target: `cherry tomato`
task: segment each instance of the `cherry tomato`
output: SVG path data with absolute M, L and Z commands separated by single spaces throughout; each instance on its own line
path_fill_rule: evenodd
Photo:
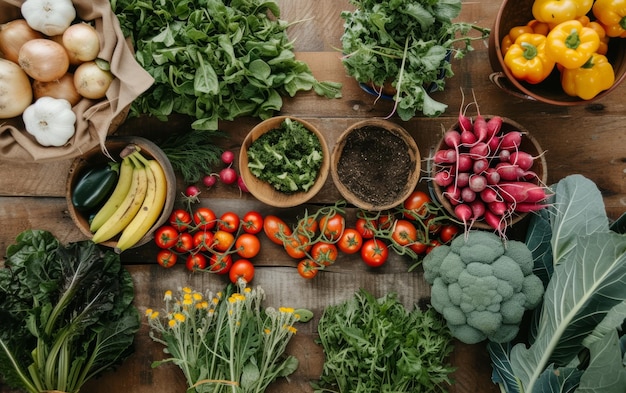
M 233 234 L 229 232 L 221 230 L 214 231 L 214 239 L 213 248 L 218 251 L 223 252 L 229 250 L 234 243 L 235 243 L 235 239 Z
M 295 259 L 301 259 L 306 257 L 308 252 L 312 246 L 309 241 L 309 238 L 302 234 L 295 233 L 285 238 L 283 245 L 285 250 L 289 256 Z
M 435 215 L 431 215 L 428 219 L 427 217 L 426 224 L 428 229 L 431 234 L 436 235 L 438 234 L 442 227 L 442 223 L 441 220 L 436 220 L 436 216 Z
M 340 214 L 335 212 L 322 216 L 319 220 L 319 227 L 326 239 L 330 241 L 334 241 L 338 240 L 341 236 L 345 228 L 345 218 Z
M 206 264 L 207 262 L 206 258 L 203 254 L 197 253 L 195 254 L 191 254 L 187 256 L 186 263 L 186 268 L 190 271 L 201 270 L 206 268 Z
M 164 249 L 168 249 L 173 247 L 177 244 L 179 232 L 172 226 L 168 225 L 165 225 L 158 228 L 155 232 L 154 238 L 156 245 L 160 248 Z
M 199 231 L 193 234 L 193 245 L 195 250 L 200 251 L 207 251 L 213 247 L 214 241 L 214 236 L 212 232 L 208 231 Z
M 189 252 L 193 249 L 193 237 L 190 233 L 186 232 L 182 232 L 184 233 L 180 233 L 176 244 L 173 248 L 174 248 L 174 250 L 180 253 L 184 253 Z
M 214 228 L 216 224 L 216 216 L 213 210 L 209 208 L 205 207 L 201 207 L 196 209 L 193 215 L 193 220 L 195 225 L 197 229 L 201 230 L 206 231 L 210 230 Z
M 360 217 L 361 218 L 357 218 L 355 226 L 357 231 L 359 232 L 363 239 L 370 239 L 374 237 L 374 232 L 377 228 L 378 224 L 378 219 L 372 219 Z
M 180 232 L 186 231 L 190 228 L 192 223 L 192 219 L 191 214 L 187 211 L 183 209 L 175 209 L 171 214 L 169 218 L 169 222 L 171 226 L 172 226 Z
M 283 245 L 283 239 L 288 236 L 292 235 L 292 231 L 289 227 L 283 220 L 276 216 L 272 215 L 269 215 L 265 217 L 263 225 L 264 232 L 269 239 L 274 243 L 279 245 Z
M 305 259 L 298 262 L 297 269 L 300 276 L 306 279 L 310 279 L 314 278 L 317 274 L 319 269 L 319 265 L 318 265 L 313 261 L 309 259 Z
M 394 242 L 401 246 L 406 246 L 417 241 L 417 230 L 415 226 L 407 220 L 401 219 L 395 222 L 391 236 Z
M 357 230 L 353 228 L 346 228 L 338 243 L 337 244 L 339 250 L 347 254 L 353 254 L 359 251 L 363 243 L 363 238 L 361 234 Z
M 412 220 L 421 219 L 425 218 L 428 212 L 428 208 L 427 204 L 431 202 L 430 198 L 425 192 L 421 191 L 415 191 L 403 202 L 403 206 L 406 211 L 404 213 L 405 218 Z
M 241 259 L 234 262 L 231 267 L 229 273 L 229 277 L 232 283 L 237 283 L 238 279 L 241 278 L 246 282 L 250 282 L 254 277 L 255 269 L 254 265 L 249 261 L 245 259 Z
M 387 247 L 385 243 L 378 239 L 370 239 L 365 241 L 361 249 L 361 258 L 365 264 L 371 267 L 378 267 L 382 265 L 387 261 L 389 252 Z
M 240 218 L 236 213 L 232 212 L 225 212 L 220 218 L 217 223 L 217 228 L 220 230 L 232 233 L 236 232 L 239 228 L 240 222 Z
M 384 212 L 386 213 L 381 213 L 381 214 L 378 219 L 378 228 L 384 230 L 392 229 L 391 228 L 395 220 L 393 213 L 389 212 Z
M 237 254 L 243 258 L 250 259 L 254 257 L 259 253 L 261 245 L 258 237 L 252 234 L 247 233 L 243 233 L 236 238 L 235 245 L 235 249 L 237 250 Z
M 336 261 L 338 254 L 338 249 L 336 245 L 332 243 L 322 242 L 317 242 L 312 246 L 311 251 L 311 256 L 314 261 L 318 264 L 322 266 L 328 266 L 332 264 Z
M 169 268 L 175 265 L 177 261 L 177 254 L 170 250 L 164 249 L 158 252 L 157 257 L 157 261 L 159 265 L 165 268 Z
M 427 250 L 428 249 L 428 245 L 427 244 L 420 241 L 417 241 L 414 243 L 409 244 L 409 248 L 413 251 L 418 255 L 424 254 Z
M 296 226 L 296 233 L 301 233 L 311 238 L 315 236 L 319 227 L 318 221 L 315 218 L 315 216 L 308 216 L 301 218 L 298 222 Z
M 460 228 L 456 225 L 452 224 L 442 225 L 439 235 L 440 240 L 445 244 L 449 243 L 451 241 L 459 234 L 460 230 Z
M 213 273 L 220 275 L 228 274 L 232 265 L 232 258 L 231 254 L 213 253 L 209 260 L 209 270 Z
M 443 244 L 439 241 L 435 239 L 432 239 L 426 250 L 426 254 L 430 253 L 433 249 Z
M 246 233 L 255 234 L 255 235 L 259 233 L 263 230 L 263 217 L 259 212 L 255 211 L 249 211 L 243 216 L 241 221 L 242 225 L 242 228 Z

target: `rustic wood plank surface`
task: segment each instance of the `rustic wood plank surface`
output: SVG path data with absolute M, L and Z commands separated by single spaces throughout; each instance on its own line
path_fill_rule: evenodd
M 441 130 L 454 124 L 462 102 L 461 91 L 468 97 L 473 91 L 483 114 L 496 114 L 508 117 L 524 125 L 545 148 L 550 184 L 570 174 L 580 173 L 595 181 L 603 194 L 609 216 L 617 219 L 626 209 L 626 154 L 623 122 L 626 109 L 626 86 L 619 87 L 610 95 L 592 104 L 573 107 L 557 107 L 520 99 L 503 91 L 491 83 L 487 43 L 475 42 L 475 50 L 462 60 L 453 60 L 455 76 L 447 81 L 445 91 L 433 94 L 435 98 L 448 104 L 448 109 L 440 118 L 417 117 L 405 123 L 395 116 L 391 119 L 406 128 L 417 141 L 422 157 L 426 158 L 441 136 Z M 315 312 L 314 320 L 302 326 L 287 350 L 300 360 L 300 366 L 289 382 L 281 381 L 270 388 L 269 392 L 286 393 L 312 392 L 308 382 L 320 376 L 323 360 L 321 348 L 315 343 L 317 322 L 325 306 L 346 300 L 361 286 L 380 296 L 390 291 L 396 292 L 407 307 L 428 301 L 429 289 L 418 270 L 407 275 L 410 262 L 396 255 L 380 270 L 370 270 L 355 257 L 341 256 L 338 262 L 313 280 L 304 282 L 297 274 L 295 264 L 282 250 L 263 238 L 261 254 L 254 260 L 258 268 L 254 283 L 263 287 L 268 294 L 267 304 L 309 308 Z M 343 26 L 339 12 L 352 8 L 345 0 L 280 0 L 281 18 L 295 22 L 288 30 L 294 40 L 298 58 L 307 62 L 318 79 L 342 82 L 343 98 L 336 100 L 323 99 L 310 91 L 285 100 L 282 113 L 300 117 L 313 123 L 322 130 L 331 149 L 344 129 L 360 119 L 386 116 L 393 110 L 390 102 L 378 101 L 360 89 L 357 83 L 347 76 L 341 63 L 340 42 Z M 0 249 L 5 250 L 20 232 L 29 228 L 48 229 L 64 242 L 85 239 L 69 217 L 65 198 L 65 184 L 70 161 L 41 164 L 0 162 Z M 168 393 L 185 391 L 185 382 L 177 367 L 167 366 L 151 369 L 151 361 L 162 356 L 161 347 L 148 338 L 147 324 L 143 323 L 136 340 L 136 353 L 117 370 L 89 383 L 83 391 L 93 393 L 116 391 Z M 136 286 L 136 304 L 142 313 L 147 307 L 160 307 L 163 291 L 185 285 L 218 290 L 227 282 L 221 276 L 188 273 L 182 265 L 166 270 L 155 265 L 156 246 L 150 244 L 122 253 L 122 259 L 132 275 Z M 490 380 L 491 367 L 484 346 L 457 344 L 451 360 L 458 369 L 454 376 L 456 383 L 449 388 L 452 393 L 499 392 Z M 203 193 L 201 204 L 221 213 L 230 210 L 241 213 L 257 208 L 264 214 L 277 214 L 285 218 L 295 218 L 304 208 L 278 209 L 265 206 L 249 195 L 240 195 L 232 187 L 219 186 Z M 152 136 L 188 127 L 187 120 L 174 117 L 166 124 L 148 118 L 130 119 L 118 130 L 118 134 Z M 466 1 L 460 19 L 487 27 L 492 26 L 501 1 Z M 231 137 L 224 145 L 238 153 L 243 136 L 260 120 L 241 119 L 220 125 Z M 341 197 L 330 178 L 308 208 L 333 203 Z M 0 384 L 0 393 L 10 392 Z M 418 187 L 425 190 L 425 180 Z M 349 223 L 355 219 L 351 210 Z M 185 186 L 179 178 L 179 189 Z

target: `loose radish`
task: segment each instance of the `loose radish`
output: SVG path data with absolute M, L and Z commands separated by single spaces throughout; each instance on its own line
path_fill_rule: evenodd
M 475 174 L 479 174 L 486 170 L 489 166 L 489 161 L 485 158 L 481 158 L 483 159 L 478 159 L 474 161 L 472 168 L 472 169 Z
M 237 180 L 237 173 L 232 167 L 228 167 L 223 169 L 222 169 L 219 174 L 220 179 L 222 183 L 227 184 L 232 184 L 236 182 Z
M 237 180 L 237 184 L 240 190 L 245 193 L 249 193 L 249 190 L 244 181 L 243 177 L 239 176 Z
M 442 187 L 448 186 L 449 185 L 453 183 L 454 178 L 451 173 L 449 169 L 442 169 L 435 174 L 434 179 L 435 183 Z
M 203 177 L 202 181 L 205 186 L 210 188 L 210 187 L 214 186 L 217 182 L 217 178 L 216 175 L 212 174 L 211 174 Z
M 516 182 L 500 182 L 497 186 L 499 193 L 504 201 L 508 202 L 521 203 L 525 202 L 534 203 L 538 203 L 546 199 L 546 193 L 545 188 L 532 183 L 524 181 L 518 181 Z
M 533 165 L 534 161 L 534 157 L 530 154 L 523 151 L 517 150 L 510 153 L 510 162 L 519 166 L 522 170 L 526 171 L 530 170 Z
M 233 152 L 229 150 L 225 150 L 221 155 L 221 159 L 224 164 L 229 165 L 234 162 L 235 156 Z
M 476 198 L 476 192 L 474 192 L 470 187 L 466 187 L 461 189 L 461 200 L 466 203 L 473 202 Z
M 481 175 L 472 175 L 469 179 L 469 183 L 468 185 L 471 190 L 476 193 L 480 193 L 481 192 L 485 189 L 487 185 L 487 181 L 485 177 Z
M 518 150 L 521 144 L 522 138 L 522 133 L 518 131 L 512 131 L 505 134 L 501 137 L 500 144 L 499 148 L 507 150 Z

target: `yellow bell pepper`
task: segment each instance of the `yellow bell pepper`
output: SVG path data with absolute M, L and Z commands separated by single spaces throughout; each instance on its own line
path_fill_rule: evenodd
M 582 17 L 588 14 L 592 9 L 593 3 L 594 5 L 594 0 L 576 0 L 577 5 L 577 9 L 576 16 L 578 18 Z
M 626 0 L 596 0 L 593 6 L 592 11 L 597 20 L 604 26 L 607 36 L 612 37 L 619 37 L 623 38 L 626 37 Z
M 615 80 L 614 69 L 605 56 L 596 53 L 581 67 L 577 69 L 563 69 L 561 75 L 561 83 L 564 90 L 569 96 L 577 96 L 585 100 L 589 100 L 593 98 L 601 92 L 610 88 Z
M 534 0 L 532 7 L 532 13 L 534 18 L 542 22 L 550 24 L 558 24 L 562 22 L 575 19 L 578 14 L 578 0 Z
M 540 34 L 526 33 L 519 36 L 513 45 L 511 45 L 504 58 L 505 63 L 515 78 L 533 84 L 540 83 L 548 77 L 554 68 L 555 62 L 547 56 L 545 50 L 546 40 L 546 36 Z
M 598 33 L 593 29 L 582 25 L 580 21 L 574 20 L 571 20 L 561 23 L 553 28 L 549 33 L 547 37 L 546 50 L 547 55 L 553 59 L 556 63 L 560 64 L 564 67 L 573 69 L 581 67 L 597 50 L 600 45 L 600 39 Z
M 600 39 L 600 44 L 596 52 L 605 56 L 608 51 L 608 45 L 610 38 L 606 33 L 604 26 L 599 23 L 595 21 L 591 21 L 585 26 L 591 28 L 597 32 Z

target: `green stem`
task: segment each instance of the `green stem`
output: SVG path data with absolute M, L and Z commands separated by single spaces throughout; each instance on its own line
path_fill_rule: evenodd
M 25 388 L 29 393 L 39 393 L 39 391 L 29 378 L 27 377 L 15 358 L 11 352 L 2 339 L 0 339 L 0 345 L 6 354 L 9 360 L 12 365 L 14 370 L 17 374 Z

